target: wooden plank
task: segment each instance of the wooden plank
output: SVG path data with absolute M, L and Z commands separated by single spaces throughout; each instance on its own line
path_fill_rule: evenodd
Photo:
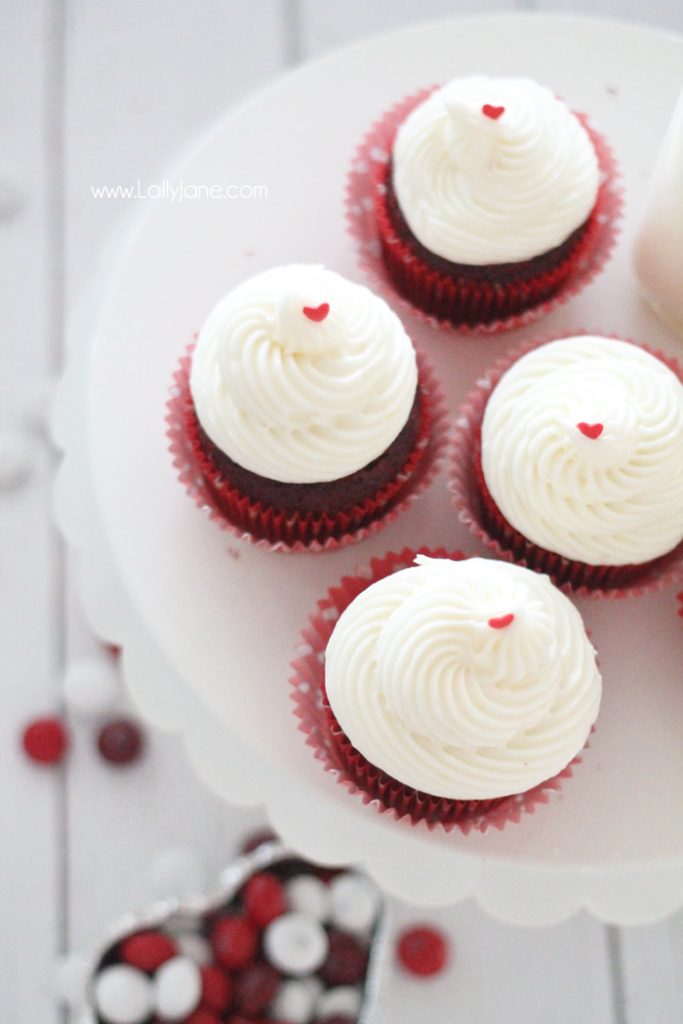
M 397 1020 L 412 1022 L 429 1020 L 454 1024 L 501 1024 L 587 1024 L 592 1021 L 607 1024 L 612 1020 L 611 992 L 605 976 L 606 949 L 604 931 L 585 914 L 550 929 L 523 929 L 498 923 L 469 902 L 455 909 L 420 914 L 416 908 L 402 905 L 396 908 L 392 931 L 392 945 L 401 928 L 422 919 L 441 928 L 449 938 L 452 954 L 452 967 L 436 978 L 421 982 L 393 968 L 387 971 L 384 989 L 387 997 L 379 1000 L 373 1024 L 392 1024 Z M 388 962 L 393 964 L 393 949 Z
M 565 0 L 560 6 L 562 13 L 573 13 L 599 17 L 625 19 L 664 29 L 683 31 L 683 5 L 677 0 L 656 0 L 656 2 L 644 3 L 640 0 Z M 557 11 L 559 5 L 552 0 L 535 0 L 535 8 L 541 11 Z
M 106 246 L 109 233 L 136 216 L 135 201 L 95 201 L 88 188 L 92 184 L 154 183 L 176 162 L 188 146 L 234 103 L 285 68 L 284 12 L 279 0 L 260 0 L 257 17 L 251 0 L 199 0 L 191 5 L 142 0 L 102 4 L 95 0 L 74 0 L 68 24 L 67 105 L 66 127 L 69 309 L 87 286 L 95 261 L 109 258 Z M 233 855 L 236 838 L 261 819 L 258 814 L 229 809 L 203 788 L 189 767 L 178 739 L 157 734 L 149 736 L 149 756 L 140 764 L 118 772 L 100 762 L 94 750 L 94 725 L 79 724 L 69 769 L 68 858 L 69 937 L 72 948 L 91 949 L 117 915 L 144 907 L 149 900 L 148 871 L 155 854 L 167 846 L 187 845 L 204 853 L 208 875 L 214 876 Z M 69 571 L 68 657 L 73 660 L 97 649 L 78 608 Z
M 0 428 L 19 432 L 31 446 L 32 475 L 26 484 L 14 491 L 0 493 L 0 647 L 2 651 L 3 709 L 0 719 L 1 774 L 0 805 L 6 834 L 0 852 L 0 902 L 4 927 L 0 930 L 1 1000 L 4 1020 L 56 1022 L 57 1013 L 48 982 L 62 935 L 61 876 L 61 838 L 64 779 L 61 772 L 30 765 L 19 750 L 19 736 L 27 719 L 55 709 L 58 699 L 59 639 L 54 615 L 61 575 L 55 557 L 55 537 L 48 519 L 51 458 L 43 437 L 30 429 L 26 415 L 53 364 L 55 333 L 54 190 L 46 185 L 55 166 L 54 136 L 49 126 L 59 119 L 59 87 L 55 77 L 62 42 L 48 2 L 36 1 L 5 5 L 0 43 L 0 128 L 3 139 L 0 176 L 17 199 L 17 208 L 0 217 L 0 280 L 2 284 L 3 333 L 0 381 Z
M 682 946 L 680 942 L 680 914 L 678 918 L 679 939 L 676 954 L 672 940 L 672 925 L 664 922 L 643 927 L 620 929 L 618 945 L 620 953 L 623 993 L 624 1021 L 628 1024 L 677 1024 L 683 1017 L 683 993 L 680 987 Z
M 299 0 L 299 17 L 301 36 L 301 54 L 306 58 L 321 55 L 330 50 L 340 48 L 364 37 L 387 32 L 415 22 L 454 15 L 486 13 L 514 9 L 514 0 L 452 0 L 424 0 L 417 5 L 411 0 L 344 0 L 343 4 L 335 0 Z

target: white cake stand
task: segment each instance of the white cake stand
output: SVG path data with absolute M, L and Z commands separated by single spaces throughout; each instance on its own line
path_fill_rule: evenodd
M 362 863 L 388 891 L 423 904 L 448 904 L 472 895 L 493 914 L 516 923 L 551 923 L 585 906 L 604 921 L 643 924 L 683 905 L 683 631 L 671 589 L 653 598 L 581 603 L 604 669 L 605 697 L 598 730 L 583 765 L 550 804 L 503 833 L 447 835 L 388 821 L 326 776 L 296 730 L 288 695 L 288 667 L 300 627 L 317 599 L 340 576 L 385 550 L 424 543 L 476 549 L 451 513 L 443 479 L 395 525 L 359 546 L 316 557 L 270 554 L 231 539 L 195 507 L 178 484 L 166 448 L 163 419 L 167 387 L 180 353 L 214 302 L 236 281 L 270 264 L 319 260 L 352 277 L 359 276 L 341 212 L 344 178 L 355 145 L 374 117 L 398 98 L 422 85 L 475 71 L 526 74 L 549 84 L 608 133 L 623 167 L 629 215 L 619 251 L 599 281 L 536 328 L 536 333 L 567 332 L 582 327 L 627 334 L 675 352 L 678 344 L 639 301 L 629 263 L 629 242 L 643 202 L 643 189 L 680 86 L 683 39 L 632 26 L 579 19 L 517 15 L 460 19 L 431 23 L 362 44 L 296 71 L 229 116 L 194 152 L 179 172 L 186 184 L 266 184 L 269 199 L 150 203 L 144 222 L 126 248 L 115 273 L 95 291 L 75 335 L 56 414 L 56 436 L 65 453 L 56 496 L 60 523 L 78 555 L 83 598 L 95 628 L 124 647 L 124 669 L 131 691 L 149 722 L 183 734 L 189 757 L 206 783 L 229 802 L 262 805 L 286 841 L 314 859 Z M 520 338 L 461 339 L 410 322 L 409 327 L 444 376 L 453 408 L 484 367 Z

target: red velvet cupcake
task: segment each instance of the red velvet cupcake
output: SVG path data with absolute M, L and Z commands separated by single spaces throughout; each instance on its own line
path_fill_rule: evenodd
M 319 759 L 350 790 L 396 818 L 452 830 L 499 828 L 547 799 L 549 790 L 558 788 L 588 738 L 598 712 L 601 684 L 594 653 L 577 610 L 546 578 L 510 564 L 423 549 L 418 553 L 408 550 L 372 561 L 369 574 L 345 579 L 322 600 L 302 635 L 303 643 L 293 667 L 292 691 L 301 727 Z
M 458 516 L 498 555 L 548 575 L 563 589 L 603 595 L 623 596 L 657 588 L 682 569 L 683 554 L 683 372 L 675 361 L 628 341 L 592 335 L 528 344 L 499 363 L 470 395 L 458 417 L 453 448 L 453 488 Z
M 322 267 L 293 265 L 264 272 L 238 286 L 215 308 L 176 375 L 168 416 L 172 451 L 183 482 L 200 504 L 228 529 L 267 546 L 285 550 L 321 550 L 364 537 L 392 518 L 432 478 L 445 433 L 444 403 L 431 371 L 415 351 L 399 319 L 380 297 Z
M 614 225 L 620 206 L 613 159 L 603 139 L 547 89 L 529 80 L 478 76 L 454 80 L 444 87 L 422 91 L 386 115 L 365 141 L 352 172 L 350 211 L 353 230 L 364 247 L 364 261 L 374 272 L 376 258 L 398 293 L 426 315 L 460 329 L 486 331 L 519 326 L 545 311 L 563 294 L 572 294 L 601 268 L 614 240 Z M 362 226 L 364 201 L 361 182 L 371 180 L 375 239 L 369 239 Z

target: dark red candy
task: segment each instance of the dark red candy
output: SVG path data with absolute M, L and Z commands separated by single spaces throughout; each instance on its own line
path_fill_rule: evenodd
M 119 953 L 120 959 L 125 963 L 148 973 L 153 973 L 164 963 L 177 954 L 177 947 L 169 937 L 160 932 L 148 930 L 130 936 L 122 942 Z
M 352 935 L 339 931 L 332 931 L 329 936 L 329 949 L 327 957 L 320 971 L 320 975 L 326 984 L 331 987 L 357 984 L 363 980 L 367 967 L 367 953 L 365 949 Z
M 249 834 L 242 843 L 240 850 L 240 854 L 247 854 L 252 852 L 263 844 L 276 841 L 277 837 L 275 833 L 269 830 L 264 829 Z
M 264 928 L 274 920 L 284 914 L 287 909 L 287 902 L 284 888 L 281 882 L 274 875 L 267 872 L 263 872 L 252 877 L 245 886 L 243 892 L 243 902 L 246 913 L 259 927 Z
M 199 1007 L 188 1017 L 183 1019 L 183 1024 L 221 1024 L 222 1018 L 210 1010 L 203 1007 Z
M 247 1015 L 254 1016 L 263 1012 L 276 996 L 281 982 L 281 977 L 278 971 L 266 963 L 257 963 L 249 967 L 236 979 L 235 988 L 235 1004 L 237 1009 Z
M 356 1019 L 346 1015 L 336 1014 L 331 1016 L 327 1016 L 323 1018 L 317 1018 L 314 1024 L 357 1024 Z
M 128 719 L 121 718 L 113 720 L 104 725 L 97 738 L 97 747 L 102 757 L 111 764 L 122 766 L 136 761 L 142 754 L 144 747 L 144 735 L 139 725 Z
M 211 932 L 210 941 L 216 960 L 220 965 L 229 970 L 239 970 L 249 965 L 256 955 L 259 938 L 258 930 L 254 924 L 245 918 L 234 915 L 228 915 L 216 921 Z
M 68 747 L 68 734 L 64 724 L 58 717 L 45 717 L 34 720 L 27 725 L 23 733 L 22 740 L 23 747 L 28 757 L 35 762 L 47 765 L 58 764 L 63 759 Z
M 399 961 L 408 972 L 421 977 L 428 977 L 439 973 L 446 965 L 448 958 L 448 944 L 446 938 L 437 930 L 428 926 L 419 926 L 403 931 L 399 937 L 397 945 L 397 953 Z
M 200 966 L 202 989 L 200 1003 L 201 1007 L 222 1013 L 227 1009 L 231 1002 L 233 991 L 233 984 L 231 978 L 219 968 L 214 966 Z

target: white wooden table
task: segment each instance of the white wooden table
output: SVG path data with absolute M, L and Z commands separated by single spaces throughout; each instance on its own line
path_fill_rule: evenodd
M 0 580 L 3 700 L 0 722 L 0 806 L 3 829 L 0 864 L 0 1019 L 8 1024 L 50 1024 L 63 1019 L 50 988 L 51 967 L 60 950 L 92 947 L 114 917 L 147 902 L 146 870 L 154 853 L 168 845 L 188 844 L 201 850 L 210 872 L 216 872 L 233 853 L 238 838 L 259 817 L 228 809 L 202 789 L 187 767 L 178 741 L 152 736 L 144 763 L 119 772 L 105 766 L 94 752 L 91 725 L 73 723 L 74 748 L 63 771 L 39 771 L 20 755 L 17 736 L 28 717 L 60 707 L 63 672 L 68 661 L 99 649 L 79 612 L 70 565 L 48 514 L 54 460 L 35 412 L 62 361 L 66 324 L 97 263 L 108 235 L 130 211 L 130 201 L 95 201 L 89 185 L 154 181 L 199 132 L 236 100 L 294 64 L 355 39 L 420 17 L 515 8 L 563 9 L 628 17 L 683 31 L 681 0 L 423 0 L 202 0 L 0 0 L 0 285 L 5 324 L 0 367 L 0 430 L 22 431 L 32 446 L 33 471 L 27 484 L 0 496 Z M 378 1022 L 453 1024 L 675 1024 L 683 1019 L 683 918 L 626 932 L 604 927 L 584 916 L 543 932 L 517 929 L 490 921 L 473 905 L 429 916 L 449 931 L 457 951 L 456 967 L 436 982 L 420 985 L 388 972 Z M 399 920 L 422 916 L 412 908 L 398 908 Z

